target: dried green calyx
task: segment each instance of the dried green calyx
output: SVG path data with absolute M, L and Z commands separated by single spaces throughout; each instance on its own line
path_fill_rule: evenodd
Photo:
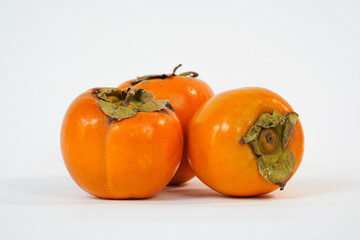
M 129 83 L 133 86 L 139 83 L 144 81 L 148 81 L 154 79 L 164 79 L 175 76 L 179 76 L 192 77 L 194 78 L 198 76 L 199 74 L 195 72 L 191 71 L 182 73 L 178 75 L 175 74 L 176 70 L 182 66 L 182 64 L 180 64 L 174 68 L 172 73 L 170 74 L 162 74 L 148 75 L 140 77 L 137 77 L 137 79 L 130 82 L 132 83 Z
M 260 116 L 245 136 L 240 140 L 244 144 L 250 143 L 255 154 L 259 156 L 257 161 L 260 174 L 268 181 L 279 186 L 282 191 L 292 175 L 295 164 L 295 159 L 293 154 L 286 147 L 295 128 L 299 115 L 294 112 L 288 112 L 283 116 L 275 110 L 274 110 L 273 114 L 265 113 Z
M 168 100 L 155 100 L 153 94 L 149 92 L 144 89 L 136 88 L 129 88 L 125 90 L 121 90 L 117 88 L 104 88 L 100 89 L 94 89 L 91 93 L 96 94 L 99 99 L 98 104 L 100 108 L 104 113 L 110 117 L 110 120 L 121 120 L 127 118 L 133 117 L 139 112 L 150 112 L 159 111 L 163 109 L 168 108 L 173 111 L 173 108 Z

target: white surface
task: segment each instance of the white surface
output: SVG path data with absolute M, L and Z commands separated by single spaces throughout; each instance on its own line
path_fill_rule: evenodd
M 175 239 L 193 238 L 228 239 L 271 238 L 304 238 L 355 239 L 359 238 L 360 160 L 357 152 L 360 132 L 358 127 L 360 76 L 360 1 L 160 1 L 4 1 L 0 1 L 0 78 L 2 89 L 2 108 L 0 122 L 0 239 L 99 238 L 114 236 L 124 239 L 170 238 Z M 63 115 L 71 101 L 82 92 L 95 86 L 113 86 L 139 75 L 168 72 L 179 63 L 184 64 L 183 71 L 194 70 L 218 93 L 229 89 L 250 86 L 266 87 L 282 95 L 300 115 L 306 139 L 304 160 L 299 170 L 283 192 L 276 192 L 260 198 L 228 198 L 215 193 L 196 180 L 177 188 L 166 188 L 152 199 L 137 201 L 105 201 L 91 197 L 76 186 L 68 175 L 61 158 L 59 143 L 59 133 Z
M 6 174 L 1 177 L 1 182 L 5 182 L 5 188 L 1 189 L 1 200 L 0 239 L 21 239 L 25 237 L 51 239 L 79 238 L 104 239 L 115 237 L 122 239 L 195 239 L 250 239 L 259 238 L 302 239 L 356 239 L 360 237 L 358 230 L 359 221 L 360 179 L 349 178 L 301 177 L 294 177 L 284 192 L 278 192 L 255 198 L 231 198 L 218 194 L 206 187 L 198 180 L 194 180 L 183 186 L 166 188 L 154 197 L 146 200 L 130 200 L 122 201 L 98 199 L 87 194 L 77 187 L 66 173 L 61 163 L 44 165 L 40 171 L 38 166 L 26 165 L 27 171 L 20 174 Z

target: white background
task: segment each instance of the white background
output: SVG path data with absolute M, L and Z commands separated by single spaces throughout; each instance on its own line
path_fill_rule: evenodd
M 282 238 L 359 239 L 360 205 L 359 110 L 360 96 L 360 1 L 354 1 L 109 1 L 28 1 L 0 0 L 0 79 L 1 83 L 0 158 L 0 239 L 56 239 L 73 238 L 104 239 L 112 237 L 124 239 L 189 239 L 223 239 Z M 76 96 L 90 88 L 100 86 L 116 86 L 122 82 L 144 74 L 167 73 L 180 62 L 185 66 L 180 71 L 195 71 L 218 93 L 231 89 L 249 86 L 259 86 L 269 88 L 284 97 L 300 115 L 303 124 L 306 142 L 303 163 L 284 191 L 256 198 L 229 198 L 216 193 L 197 180 L 176 188 L 167 188 L 151 199 L 132 201 L 108 201 L 95 198 L 85 193 L 70 179 L 62 160 L 59 143 L 60 126 L 67 107 Z

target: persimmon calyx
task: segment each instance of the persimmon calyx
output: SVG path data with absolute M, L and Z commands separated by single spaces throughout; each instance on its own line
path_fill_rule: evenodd
M 168 100 L 155 100 L 153 94 L 149 92 L 144 89 L 138 88 L 129 88 L 125 90 L 121 90 L 117 88 L 103 88 L 99 89 L 93 89 L 92 92 L 94 94 L 99 98 L 98 103 L 99 108 L 107 115 L 110 117 L 110 120 L 121 120 L 127 118 L 133 117 L 139 112 L 150 112 L 159 111 L 163 109 L 168 108 L 173 111 L 174 110 Z
M 170 77 L 177 76 L 175 73 L 179 67 L 180 68 L 182 65 L 181 63 L 174 68 L 172 73 L 170 74 L 159 74 L 149 75 L 138 77 L 137 78 L 137 79 L 130 82 L 131 85 L 133 86 L 139 83 L 144 81 L 148 81 L 154 79 L 165 79 Z M 199 74 L 195 72 L 191 71 L 187 72 L 185 72 L 178 75 L 178 76 L 182 76 L 196 78 Z
M 260 115 L 260 116 L 244 137 L 240 141 L 244 144 L 250 144 L 255 154 L 259 157 L 257 161 L 259 172 L 266 180 L 280 187 L 280 190 L 283 190 L 287 182 L 292 175 L 295 164 L 295 158 L 291 151 L 289 151 L 286 147 L 295 128 L 299 115 L 294 112 L 288 112 L 283 116 L 275 110 L 274 110 L 272 114 L 266 113 Z

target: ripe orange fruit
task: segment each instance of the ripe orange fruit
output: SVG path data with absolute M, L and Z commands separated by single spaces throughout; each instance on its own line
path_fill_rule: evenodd
M 154 94 L 155 99 L 168 99 L 174 109 L 176 114 L 180 121 L 184 132 L 185 137 L 187 133 L 186 129 L 189 121 L 193 115 L 201 105 L 213 96 L 213 92 L 209 86 L 204 82 L 196 78 L 198 74 L 194 72 L 188 72 L 177 75 L 174 72 L 182 65 L 178 65 L 174 70 L 172 74 L 150 75 L 142 77 L 122 83 L 119 87 L 121 89 L 125 89 L 132 86 L 145 89 Z M 184 143 L 183 157 L 179 168 L 169 184 L 174 185 L 184 183 L 195 176 L 189 167 L 187 149 Z
M 302 127 L 297 115 L 286 101 L 274 92 L 261 88 L 243 88 L 224 92 L 214 97 L 204 104 L 194 116 L 188 126 L 188 135 L 187 144 L 191 168 L 199 179 L 211 188 L 223 194 L 233 196 L 253 196 L 268 193 L 280 188 L 284 188 L 285 184 L 296 171 L 302 159 L 304 147 L 304 137 Z
M 64 118 L 61 131 L 61 144 L 62 154 L 67 168 L 74 181 L 84 190 L 98 197 L 111 199 L 144 198 L 150 197 L 162 189 L 173 177 L 181 161 L 183 144 L 183 138 L 181 125 L 175 114 L 169 110 L 171 106 L 167 100 L 154 100 L 152 95 L 142 89 L 130 89 L 122 91 L 117 88 L 100 88 L 87 91 L 76 98 L 69 107 Z

